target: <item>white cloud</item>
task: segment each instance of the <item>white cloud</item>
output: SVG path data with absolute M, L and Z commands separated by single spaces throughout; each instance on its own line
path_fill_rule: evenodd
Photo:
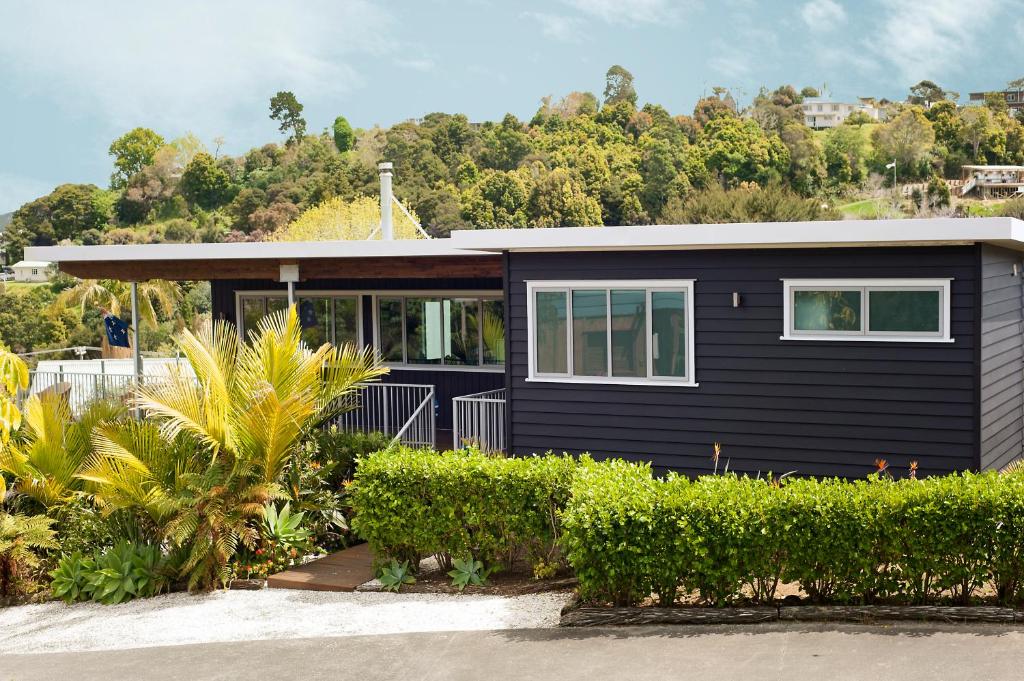
M 0 68 L 9 72 L 16 94 L 44 97 L 73 112 L 82 112 L 106 120 L 110 127 L 150 126 L 171 133 L 189 128 L 207 136 L 232 131 L 232 114 L 241 111 L 262 112 L 268 97 L 278 90 L 293 90 L 299 98 L 316 95 L 339 96 L 363 84 L 353 58 L 395 50 L 388 37 L 391 19 L 371 0 L 311 0 L 299 7 L 273 0 L 233 0 L 229 1 L 181 0 L 163 3 L 122 0 L 88 3 L 67 0 L 59 2 L 6 3 L 0 10 L 0 25 L 14 27 L 0 42 Z
M 643 24 L 674 23 L 679 20 L 682 12 L 692 4 L 689 0 L 562 0 L 562 2 L 586 14 L 600 19 L 610 24 L 638 25 Z
M 539 23 L 542 35 L 560 42 L 573 43 L 582 42 L 583 38 L 582 30 L 584 22 L 578 18 L 539 12 L 524 12 L 521 16 L 535 21 Z
M 878 60 L 890 63 L 905 84 L 910 84 L 925 79 L 934 79 L 964 70 L 964 62 L 978 54 L 976 41 L 987 29 L 999 12 L 1000 0 L 974 0 L 967 2 L 960 0 L 882 0 L 883 19 L 875 37 L 867 41 L 868 46 Z
M 801 7 L 800 15 L 805 24 L 814 32 L 825 32 L 833 30 L 846 21 L 847 17 L 844 7 L 835 0 L 810 0 Z
M 426 73 L 432 71 L 436 68 L 436 63 L 432 58 L 426 57 L 420 58 L 402 58 L 396 59 L 394 63 L 400 67 Z

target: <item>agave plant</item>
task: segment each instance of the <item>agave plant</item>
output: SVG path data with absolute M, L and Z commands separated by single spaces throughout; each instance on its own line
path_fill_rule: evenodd
M 123 417 L 125 412 L 122 406 L 106 402 L 96 402 L 88 406 L 78 420 L 73 419 L 67 399 L 50 391 L 29 397 L 24 406 L 23 429 L 19 436 L 0 443 L 0 470 L 9 474 L 15 479 L 14 490 L 33 499 L 46 508 L 64 501 L 73 493 L 82 489 L 82 481 L 76 477 L 90 453 L 90 433 L 98 423 Z
M 229 577 L 229 561 L 241 544 L 252 549 L 259 539 L 258 524 L 269 501 L 286 496 L 278 480 L 308 431 L 352 405 L 361 385 L 386 373 L 374 351 L 326 345 L 314 350 L 304 344 L 295 307 L 264 318 L 249 345 L 242 342 L 233 326 L 222 321 L 196 334 L 186 331 L 178 339 L 179 348 L 191 365 L 195 378 L 184 372 L 172 372 L 167 380 L 140 388 L 135 403 L 149 415 L 144 423 L 111 424 L 97 429 L 93 438 L 95 451 L 81 477 L 90 482 L 97 501 L 104 509 L 133 508 L 145 512 L 162 530 L 165 538 L 182 552 L 182 572 L 193 589 L 215 587 Z

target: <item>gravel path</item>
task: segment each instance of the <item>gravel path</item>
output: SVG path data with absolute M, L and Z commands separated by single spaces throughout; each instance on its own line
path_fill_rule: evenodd
M 221 591 L 201 596 L 179 593 L 114 605 L 48 603 L 0 609 L 0 654 L 122 649 L 195 643 L 441 631 L 486 630 L 554 627 L 558 622 L 560 609 L 568 599 L 568 593 L 551 593 L 514 597 L 432 594 L 336 593 L 264 589 L 260 591 Z

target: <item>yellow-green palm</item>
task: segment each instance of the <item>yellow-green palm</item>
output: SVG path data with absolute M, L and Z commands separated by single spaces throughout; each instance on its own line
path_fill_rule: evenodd
M 114 314 L 120 316 L 123 310 L 131 310 L 130 283 L 113 280 L 84 279 L 78 281 L 76 285 L 63 291 L 56 299 L 55 305 L 61 308 L 79 306 L 83 315 L 88 307 L 104 307 Z M 165 313 L 173 313 L 182 298 L 180 286 L 176 282 L 161 280 L 151 280 L 138 283 L 140 322 L 152 328 L 157 327 L 157 315 L 154 303 L 158 304 Z
M 314 350 L 304 345 L 295 308 L 266 317 L 249 344 L 242 343 L 233 325 L 220 322 L 197 334 L 186 331 L 177 340 L 195 375 L 179 372 L 139 390 L 135 403 L 148 414 L 146 422 L 113 424 L 97 428 L 93 437 L 94 452 L 80 477 L 90 482 L 97 501 L 108 512 L 127 507 L 145 512 L 166 538 L 183 552 L 183 570 L 192 588 L 210 588 L 227 576 L 228 562 L 240 543 L 250 545 L 257 539 L 251 520 L 261 515 L 265 502 L 282 494 L 278 480 L 305 433 L 355 403 L 361 385 L 387 373 L 375 351 L 326 345 Z
M 24 402 L 23 427 L 19 438 L 12 438 L 0 445 L 0 469 L 14 477 L 14 490 L 31 498 L 47 508 L 65 500 L 73 493 L 82 489 L 82 481 L 77 476 L 90 453 L 90 433 L 97 424 L 124 416 L 124 409 L 116 404 L 100 402 L 89 405 L 79 419 L 73 420 L 67 399 L 50 391 L 39 395 L 32 395 Z
M 4 346 L 0 344 L 0 447 L 4 446 L 11 434 L 20 427 L 22 418 L 21 413 L 15 401 L 18 391 L 28 387 L 29 379 L 28 368 L 22 359 L 11 352 Z M 0 498 L 2 498 L 4 487 L 4 480 L 0 477 Z

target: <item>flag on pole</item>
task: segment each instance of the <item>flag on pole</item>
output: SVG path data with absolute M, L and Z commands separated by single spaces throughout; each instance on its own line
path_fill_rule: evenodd
M 109 345 L 113 347 L 129 347 L 128 331 L 129 325 L 119 318 L 107 312 L 103 317 L 104 325 Z

